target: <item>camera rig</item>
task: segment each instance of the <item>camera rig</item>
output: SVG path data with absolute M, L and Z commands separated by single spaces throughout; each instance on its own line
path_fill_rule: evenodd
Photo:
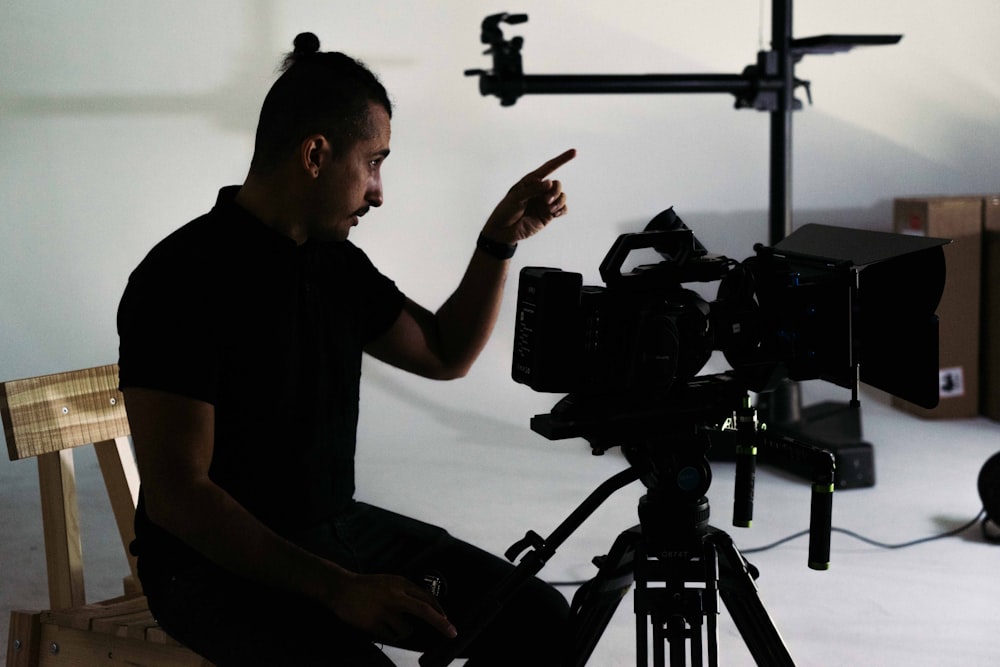
M 647 664 L 651 643 L 654 665 L 665 665 L 669 646 L 671 665 L 701 664 L 705 651 L 710 665 L 717 665 L 717 599 L 723 600 L 752 655 L 760 666 L 795 665 L 755 591 L 757 574 L 726 533 L 709 525 L 710 449 L 722 445 L 736 452 L 733 524 L 745 528 L 752 522 L 756 455 L 761 447 L 785 450 L 813 471 L 808 567 L 824 571 L 829 565 L 835 459 L 830 451 L 784 434 L 770 435 L 759 422 L 749 393 L 770 391 L 783 380 L 822 379 L 851 390 L 856 405 L 860 380 L 927 407 L 937 404 L 938 322 L 935 311 L 944 286 L 944 240 L 807 224 L 773 247 L 755 246 L 755 255 L 742 262 L 709 253 L 671 208 L 654 217 L 643 232 L 619 236 L 599 267 L 605 286 L 582 286 L 582 275 L 548 267 L 524 267 L 519 281 L 512 377 L 538 391 L 567 393 L 550 412 L 532 417 L 531 429 L 549 439 L 584 438 L 597 455 L 619 446 L 630 466 L 597 488 L 547 539 L 531 531 L 506 552 L 512 562 L 523 555 L 517 567 L 484 599 L 481 611 L 461 632 L 458 642 L 422 656 L 422 667 L 448 665 L 529 577 L 539 572 L 566 538 L 610 495 L 638 479 L 646 489 L 638 505 L 639 524 L 621 533 L 607 554 L 594 560 L 599 573 L 576 591 L 572 606 L 571 640 L 563 665 L 584 666 L 625 593 L 635 584 L 637 664 Z M 663 261 L 622 271 L 631 252 L 652 248 Z M 721 351 L 733 368 L 728 372 L 698 375 L 713 351 Z M 711 303 L 684 285 L 693 282 L 719 282 L 718 297 Z
M 773 394 L 793 381 L 818 378 L 852 390 L 850 408 L 858 408 L 858 385 L 862 381 L 926 407 L 937 403 L 937 305 L 944 282 L 944 241 L 810 225 L 791 233 L 791 118 L 800 104 L 794 90 L 810 84 L 795 77 L 795 64 L 806 54 L 845 52 L 857 46 L 896 44 L 901 35 L 829 35 L 800 39 L 792 38 L 792 0 L 772 0 L 772 47 L 738 75 L 525 75 L 521 59 L 522 38 L 505 39 L 500 25 L 525 23 L 525 14 L 495 14 L 483 20 L 481 37 L 494 68 L 465 71 L 479 78 L 480 92 L 511 106 L 524 94 L 609 93 L 728 93 L 736 97 L 736 108 L 771 112 L 769 246 L 755 245 L 756 255 L 741 263 L 709 254 L 670 209 L 653 219 L 642 233 L 619 237 L 600 267 L 604 287 L 584 286 L 580 275 L 546 267 L 528 267 L 521 272 L 512 374 L 514 379 L 540 391 L 567 393 L 549 413 L 532 417 L 531 429 L 551 440 L 580 437 L 598 454 L 618 445 L 630 466 L 603 483 L 546 539 L 531 531 L 506 553 L 520 564 L 483 599 L 479 615 L 460 628 L 459 640 L 423 655 L 422 667 L 445 666 L 464 649 L 524 581 L 541 570 L 564 540 L 610 495 L 638 479 L 647 488 L 638 505 L 639 524 L 620 534 L 606 555 L 594 559 L 599 573 L 576 591 L 571 610 L 571 638 L 562 666 L 584 666 L 625 593 L 635 584 L 637 664 L 648 664 L 651 629 L 654 666 L 677 665 L 718 662 L 716 615 L 721 597 L 757 664 L 780 667 L 795 665 L 755 591 L 756 569 L 746 561 L 727 534 L 709 525 L 710 448 L 724 443 L 736 453 L 734 525 L 747 527 L 752 519 L 755 458 L 759 447 L 783 450 L 813 472 L 809 567 L 827 569 L 836 460 L 828 449 L 799 439 L 796 428 L 763 430 L 749 393 Z M 623 273 L 624 260 L 633 250 L 656 250 L 664 261 Z M 733 368 L 729 372 L 698 376 L 713 351 L 721 351 Z M 718 297 L 711 304 L 684 284 L 719 281 Z
M 672 395 L 670 390 L 697 375 L 714 351 L 722 351 L 744 389 L 759 393 L 773 391 L 781 381 L 821 379 L 851 390 L 855 403 L 860 381 L 927 408 L 938 404 L 936 308 L 943 290 L 945 271 L 943 247 L 947 240 L 807 224 L 775 246 L 755 245 L 756 255 L 740 262 L 708 252 L 671 208 L 650 220 L 643 232 L 619 235 L 599 267 L 605 286 L 582 286 L 582 275 L 548 267 L 525 267 L 520 274 L 512 378 L 538 391 L 569 393 L 571 401 L 588 403 L 582 414 L 601 413 L 599 405 L 663 405 Z M 663 261 L 621 271 L 631 252 L 654 249 Z M 717 298 L 710 303 L 688 287 L 690 283 L 719 282 Z

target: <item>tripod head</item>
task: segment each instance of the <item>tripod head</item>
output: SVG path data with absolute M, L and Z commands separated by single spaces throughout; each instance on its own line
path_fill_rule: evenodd
M 568 394 L 549 413 L 533 416 L 530 428 L 551 441 L 577 437 L 585 439 L 598 456 L 618 445 L 648 491 L 644 503 L 652 503 L 644 511 L 655 511 L 662 521 L 672 511 L 698 522 L 702 504 L 707 517 L 706 494 L 713 480 L 709 454 L 713 446 L 736 452 L 736 465 L 733 525 L 746 528 L 752 524 L 757 452 L 767 446 L 790 452 L 812 470 L 810 536 L 808 566 L 815 570 L 829 569 L 833 490 L 836 465 L 833 453 L 789 436 L 768 436 L 765 425 L 760 424 L 744 384 L 732 372 L 695 377 L 659 395 L 639 397 L 632 395 L 615 397 Z M 676 529 L 688 530 L 687 524 Z

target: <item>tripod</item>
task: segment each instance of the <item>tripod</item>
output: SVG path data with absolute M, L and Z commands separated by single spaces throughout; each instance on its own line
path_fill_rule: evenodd
M 647 494 L 640 503 L 640 511 L 653 534 L 642 523 L 620 534 L 608 555 L 599 560 L 599 571 L 596 577 L 580 588 L 573 600 L 573 647 L 565 665 L 585 665 L 618 605 L 632 582 L 635 588 L 636 640 L 637 665 L 648 665 L 652 647 L 652 664 L 658 666 L 705 665 L 718 666 L 718 601 L 720 596 L 757 664 L 778 667 L 795 665 L 758 596 L 755 582 L 758 572 L 742 556 L 728 534 L 707 524 L 708 506 L 707 498 L 689 509 L 689 519 L 700 513 L 705 518 L 685 527 L 685 531 L 665 534 L 656 527 L 666 507 L 657 507 Z
M 607 449 L 610 436 L 617 432 L 629 432 L 629 444 L 621 446 L 630 466 L 599 485 L 546 539 L 531 530 L 505 553 L 512 563 L 523 553 L 520 563 L 484 598 L 478 614 L 460 629 L 459 638 L 421 656 L 421 667 L 445 667 L 462 652 L 522 584 L 540 571 L 565 540 L 611 495 L 639 479 L 647 489 L 638 506 L 639 524 L 619 534 L 607 555 L 594 559 L 599 572 L 575 593 L 571 609 L 571 639 L 562 666 L 581 667 L 586 664 L 622 599 L 635 585 L 636 643 L 637 665 L 649 665 L 650 644 L 654 667 L 667 666 L 680 667 L 689 663 L 694 667 L 718 665 L 718 602 L 720 597 L 757 664 L 768 667 L 795 665 L 756 591 L 757 570 L 747 562 L 726 533 L 709 525 L 709 505 L 706 494 L 711 482 L 711 469 L 706 455 L 713 437 L 735 439 L 737 461 L 734 524 L 748 526 L 752 517 L 754 464 L 757 446 L 766 443 L 748 398 L 728 374 L 692 379 L 671 401 L 672 408 L 598 414 L 593 405 L 560 404 L 551 414 L 535 416 L 531 428 L 551 439 L 584 435 L 598 454 Z M 803 444 L 804 455 L 820 463 L 813 489 L 809 567 L 825 569 L 828 565 L 834 467 L 832 454 Z M 654 444 L 653 434 L 670 433 L 678 442 Z M 737 396 L 739 408 L 719 408 Z M 780 444 L 787 448 L 794 444 L 786 439 Z

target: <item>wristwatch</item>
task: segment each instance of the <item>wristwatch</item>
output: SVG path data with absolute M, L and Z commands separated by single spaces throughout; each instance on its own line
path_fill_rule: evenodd
M 506 260 L 511 258 L 514 254 L 518 244 L 508 244 L 494 241 L 485 237 L 481 233 L 476 242 L 476 247 L 489 255 L 499 260 Z

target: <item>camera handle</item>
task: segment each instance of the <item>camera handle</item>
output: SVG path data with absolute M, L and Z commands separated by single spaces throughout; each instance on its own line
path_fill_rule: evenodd
M 733 520 L 733 526 L 749 528 L 753 517 L 754 485 L 758 442 L 769 450 L 781 454 L 786 460 L 799 463 L 802 468 L 812 472 L 808 558 L 809 569 L 826 570 L 830 567 L 833 495 L 835 490 L 836 456 L 830 451 L 786 435 L 769 435 L 765 425 L 758 424 L 756 409 L 751 406 L 749 400 L 745 400 L 742 407 L 735 412 L 733 421 L 735 462 L 736 463 Z M 759 440 L 755 436 L 758 432 L 761 436 Z

